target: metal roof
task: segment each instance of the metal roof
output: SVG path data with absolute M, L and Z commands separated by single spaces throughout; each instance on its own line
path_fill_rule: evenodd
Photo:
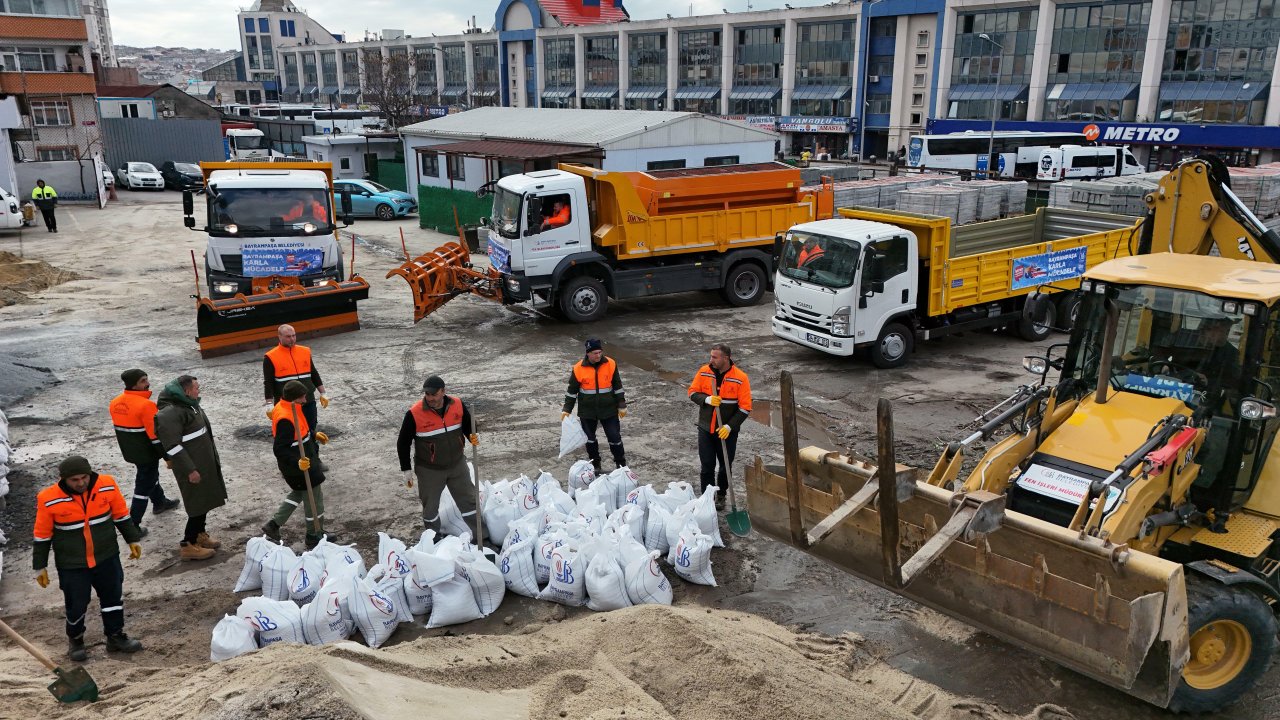
M 697 144 L 775 140 L 775 134 L 722 119 L 691 112 L 490 107 L 482 107 L 401 127 L 402 135 L 456 139 L 494 139 L 586 145 L 596 147 L 613 145 L 627 138 L 677 128 L 687 131 L 679 144 Z
M 477 157 L 528 159 L 553 158 L 559 157 L 599 155 L 599 149 L 593 146 L 565 144 L 526 142 L 507 140 L 470 140 L 415 148 L 416 153 L 439 152 Z

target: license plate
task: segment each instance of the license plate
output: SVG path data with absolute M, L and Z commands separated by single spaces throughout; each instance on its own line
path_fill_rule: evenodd
M 806 333 L 806 341 L 816 344 L 822 347 L 830 347 L 830 339 L 810 333 Z

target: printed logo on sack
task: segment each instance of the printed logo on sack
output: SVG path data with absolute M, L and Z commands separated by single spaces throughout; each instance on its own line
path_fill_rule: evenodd
M 688 568 L 691 564 L 690 559 L 690 550 L 685 544 L 683 538 L 677 546 L 675 554 L 676 564 L 682 567 Z
M 393 559 L 392 565 L 396 573 L 402 576 L 406 575 L 410 572 L 410 568 L 401 556 L 397 553 L 391 553 L 391 559 Z
M 261 611 L 256 611 L 251 621 L 260 632 L 266 632 L 274 630 L 278 628 L 278 624 L 275 623 Z
M 298 580 L 293 590 L 296 593 L 300 593 L 306 590 L 310 586 L 309 575 L 305 569 L 300 567 L 299 571 Z
M 510 541 L 510 545 L 518 544 L 522 539 L 519 529 L 514 529 L 511 533 Z
M 630 492 L 629 492 L 626 498 L 626 504 L 638 505 L 639 493 L 639 488 Z
M 534 494 L 526 494 L 523 499 L 522 505 L 525 510 L 533 510 L 538 508 L 539 506 L 538 500 Z
M 369 596 L 370 602 L 379 612 L 388 615 L 395 615 L 395 607 L 392 601 L 374 590 Z
M 555 558 L 555 576 L 558 582 L 565 584 L 573 584 L 575 581 L 573 571 L 571 565 L 563 561 L 560 557 Z
M 501 571 L 504 575 L 509 574 L 510 570 L 510 557 L 503 557 L 501 561 L 500 567 Z
M 665 580 L 665 576 L 663 576 L 659 568 L 656 558 L 650 561 L 648 568 L 651 574 L 656 577 L 661 577 Z

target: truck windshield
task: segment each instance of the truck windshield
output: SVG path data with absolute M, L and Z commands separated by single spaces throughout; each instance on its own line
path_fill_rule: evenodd
M 246 236 L 282 236 L 323 234 L 332 232 L 330 202 L 330 194 L 323 190 L 313 189 L 223 189 L 208 197 L 209 232 L 223 235 Z
M 503 237 L 511 239 L 518 238 L 520 210 L 523 200 L 523 195 L 510 191 L 499 186 L 496 190 L 493 203 L 492 218 L 494 228 Z
M 1113 388 L 1152 396 L 1177 398 L 1191 407 L 1215 410 L 1236 398 L 1240 384 L 1244 345 L 1251 317 L 1240 312 L 1244 303 L 1185 290 L 1147 286 L 1111 288 L 1107 294 L 1118 306 L 1118 321 L 1112 357 L 1110 383 Z M 1081 317 L 1086 326 L 1074 358 L 1079 378 L 1096 385 L 1106 326 L 1106 313 L 1101 295 L 1092 293 Z
M 779 270 L 786 277 L 831 288 L 843 288 L 851 286 L 854 282 L 861 250 L 860 242 L 840 238 L 792 230 L 786 235 Z
M 260 135 L 235 135 L 231 137 L 232 143 L 236 149 L 249 150 L 266 149 L 266 140 L 264 136 Z

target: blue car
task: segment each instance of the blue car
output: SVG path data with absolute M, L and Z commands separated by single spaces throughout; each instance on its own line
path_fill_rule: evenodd
M 391 189 L 370 180 L 334 180 L 335 206 L 341 213 L 343 193 L 350 192 L 352 209 L 352 214 L 357 217 L 375 217 L 382 220 L 390 220 L 417 212 L 417 200 L 406 192 Z

